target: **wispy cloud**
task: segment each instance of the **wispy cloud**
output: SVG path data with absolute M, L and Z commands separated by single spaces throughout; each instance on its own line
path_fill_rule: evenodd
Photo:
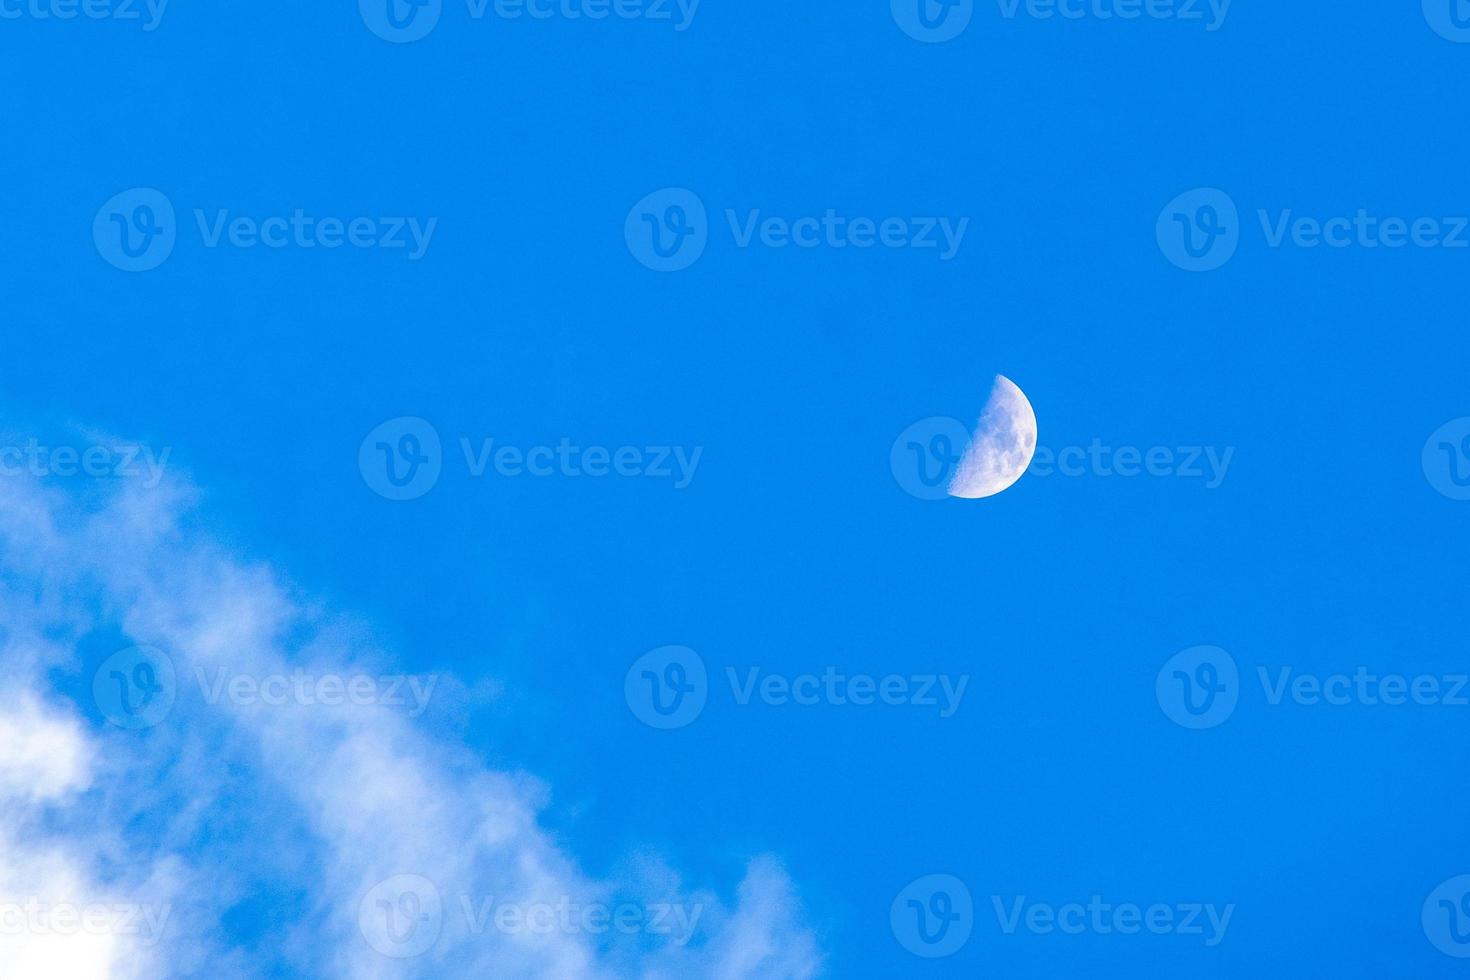
M 805 978 L 819 974 L 821 958 L 791 883 L 775 858 L 757 855 L 734 887 L 688 889 L 674 873 L 630 873 L 625 880 L 594 880 L 537 821 L 546 789 L 529 774 L 492 770 L 461 743 L 388 703 L 197 696 L 199 677 L 379 676 L 395 667 L 359 625 L 304 598 L 269 567 L 231 554 L 197 526 L 190 487 L 172 477 L 156 488 L 124 482 L 88 494 L 15 476 L 0 482 L 0 606 L 6 614 L 0 650 L 11 683 L 0 707 L 0 735 L 7 743 L 0 785 L 0 978 L 254 976 L 278 973 L 331 977 L 626 977 Z M 110 725 L 90 701 L 96 657 L 79 654 L 101 635 L 155 648 L 167 657 L 180 692 L 165 720 L 137 731 Z M 68 930 L 71 905 L 94 913 L 87 928 Z M 25 915 L 27 902 L 54 914 Z

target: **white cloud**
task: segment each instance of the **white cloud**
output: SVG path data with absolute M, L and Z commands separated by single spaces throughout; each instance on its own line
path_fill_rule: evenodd
M 89 780 L 89 750 L 78 719 L 44 708 L 33 692 L 23 691 L 14 701 L 0 709 L 0 744 L 6 748 L 0 755 L 0 801 L 19 800 L 34 804 L 43 800 L 55 799 L 85 787 Z
M 206 964 L 210 973 L 249 975 L 277 967 L 308 975 L 348 977 L 709 977 L 724 980 L 800 980 L 819 973 L 820 957 L 789 879 L 772 857 L 754 859 L 728 908 L 710 891 L 684 891 L 675 878 L 594 881 L 537 822 L 545 791 L 531 776 L 491 770 L 463 746 L 426 730 L 390 706 L 207 702 L 199 696 L 195 673 L 260 676 L 298 672 L 376 675 L 390 665 L 382 654 L 360 652 L 361 631 L 294 595 L 267 566 L 240 561 L 189 527 L 189 488 L 123 489 L 105 501 L 82 501 L 21 480 L 0 487 L 0 608 L 14 615 L 6 648 L 29 639 L 28 654 L 11 659 L 29 693 L 0 713 L 0 736 L 16 748 L 0 760 L 0 798 L 8 798 L 0 828 L 0 854 L 28 853 L 23 863 L 0 864 L 0 903 L 22 901 L 45 880 L 54 901 L 142 904 L 169 914 L 161 941 L 120 928 L 64 944 L 32 930 L 0 940 L 0 960 L 32 977 L 187 977 Z M 169 652 L 180 693 L 165 722 L 140 732 L 103 725 L 90 731 L 46 691 L 48 677 L 70 671 L 79 691 L 91 691 L 73 648 L 99 629 Z M 549 908 L 675 904 L 699 917 L 688 945 L 664 935 L 623 935 L 587 919 L 498 928 L 487 907 Z M 285 908 L 268 935 L 252 935 L 231 926 L 230 909 L 261 894 Z M 416 957 L 383 955 L 413 950 L 419 929 L 434 929 L 438 941 Z M 392 891 L 403 875 L 431 883 L 433 895 Z
M 0 832 L 0 980 L 92 980 L 99 977 L 126 979 L 145 976 L 152 956 L 138 944 L 151 938 L 149 913 L 155 923 L 168 915 L 167 901 L 146 910 L 127 898 L 118 881 L 102 882 L 95 870 L 106 861 L 105 836 L 85 827 L 74 833 L 51 833 L 46 825 L 60 814 L 86 806 L 80 795 L 89 788 L 97 749 L 75 714 L 40 701 L 33 692 L 23 690 L 0 708 Z M 170 870 L 166 864 L 149 871 L 151 892 L 172 891 L 160 874 Z

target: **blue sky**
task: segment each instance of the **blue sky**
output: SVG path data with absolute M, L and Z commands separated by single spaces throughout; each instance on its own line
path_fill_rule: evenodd
M 1226 4 L 1028 3 L 624 3 L 602 20 L 579 4 L 393 7 L 407 39 L 372 2 L 286 10 L 108 3 L 68 21 L 62 0 L 0 0 L 0 75 L 11 93 L 0 161 L 7 383 L 0 387 L 6 744 L 0 801 L 0 914 L 29 901 L 170 911 L 157 943 L 113 923 L 86 941 L 0 915 L 1 976 L 57 976 L 461 976 L 828 977 L 1138 975 L 1458 976 L 1470 947 L 1468 791 L 1452 762 L 1464 727 L 1461 542 L 1470 526 L 1470 371 L 1461 297 L 1470 258 L 1464 112 L 1470 5 Z M 1015 486 L 987 500 L 921 499 L 893 447 L 910 426 L 979 419 L 997 373 L 1015 381 L 1036 412 L 1040 452 Z M 566 899 L 645 915 L 635 930 L 473 928 L 462 909 Z M 261 692 L 297 673 L 373 680 L 362 705 Z M 685 718 L 640 701 L 646 672 L 698 688 Z M 420 455 L 432 469 L 401 494 L 373 462 Z M 128 726 L 127 686 L 169 689 L 158 715 Z M 687 935 L 648 924 L 653 906 L 699 915 Z M 54 449 L 96 450 L 92 476 Z

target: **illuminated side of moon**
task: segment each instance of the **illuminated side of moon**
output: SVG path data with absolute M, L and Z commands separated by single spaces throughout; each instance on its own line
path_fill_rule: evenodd
M 999 494 L 1016 482 L 1029 466 L 1037 445 L 1037 426 L 1035 414 L 1025 394 L 1006 377 L 997 374 L 995 382 L 974 434 L 947 490 L 950 496 L 969 499 L 979 499 Z

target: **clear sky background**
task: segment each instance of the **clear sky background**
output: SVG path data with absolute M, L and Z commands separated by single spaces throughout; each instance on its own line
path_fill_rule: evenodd
M 1464 300 L 1470 249 L 1271 246 L 1257 216 L 1444 218 L 1470 214 L 1470 47 L 1437 34 L 1417 4 L 1234 3 L 1218 31 L 1205 21 L 1041 18 L 979 2 L 964 33 L 938 44 L 905 35 L 886 2 L 702 2 L 687 31 L 666 20 L 481 19 L 448 0 L 436 29 L 413 44 L 382 41 L 350 4 L 170 5 L 156 31 L 114 21 L 0 21 L 5 107 L 0 214 L 7 443 L 83 444 L 92 428 L 172 450 L 168 465 L 199 488 L 187 525 L 370 629 L 397 669 L 459 677 L 475 694 L 423 721 L 497 771 L 528 771 L 548 787 L 540 823 L 591 877 L 615 877 L 628 854 L 655 850 L 689 882 L 729 895 L 752 854 L 781 861 L 830 977 L 1458 976 L 1464 962 L 1437 950 L 1420 910 L 1439 883 L 1470 871 L 1462 749 L 1470 706 L 1270 703 L 1256 674 L 1464 674 L 1464 550 L 1470 505 L 1437 492 L 1420 459 L 1431 432 L 1470 411 Z M 906 426 L 934 415 L 974 421 L 998 372 L 1016 381 L 1036 409 L 1042 446 L 1234 449 L 1225 477 L 1030 474 L 987 501 L 919 500 L 894 477 L 889 449 Z M 428 250 L 204 247 L 192 213 L 438 219 Z M 969 219 L 960 250 L 737 247 L 726 213 Z M 694 479 L 470 475 L 459 440 L 515 445 L 700 447 Z M 738 704 L 725 673 L 967 675 L 960 707 Z M 1234 905 L 1225 937 L 1003 931 L 992 904 L 1089 902 Z M 644 652 L 673 643 L 697 650 L 711 673 L 707 706 L 687 728 L 656 731 L 629 709 L 623 678 Z M 660 274 L 630 253 L 623 227 L 635 202 L 665 187 L 689 188 L 708 209 L 708 247 L 687 270 Z M 92 220 L 115 193 L 156 187 L 176 208 L 178 243 L 158 269 L 128 274 L 98 254 Z M 442 476 L 424 496 L 400 502 L 376 494 L 358 466 L 359 444 L 382 421 L 422 417 L 443 439 Z M 1224 648 L 1239 667 L 1238 706 L 1224 723 L 1197 732 L 1171 721 L 1154 687 L 1166 660 L 1198 644 Z M 890 927 L 890 904 L 912 880 L 955 875 L 974 897 L 971 938 L 949 957 L 916 958 Z M 1193 188 L 1219 188 L 1239 209 L 1234 257 L 1209 273 L 1179 269 L 1155 233 L 1164 206 Z M 242 900 L 226 931 L 267 946 L 274 912 Z M 96 638 L 58 686 L 81 691 L 111 646 Z

